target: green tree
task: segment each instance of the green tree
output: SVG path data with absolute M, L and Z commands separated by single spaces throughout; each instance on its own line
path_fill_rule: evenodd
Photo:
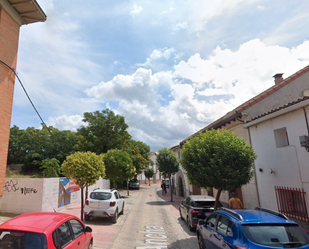
M 104 163 L 101 156 L 99 156 L 92 152 L 76 152 L 66 158 L 62 165 L 62 172 L 64 176 L 69 179 L 71 178 L 76 180 L 76 184 L 80 185 L 81 191 L 81 220 L 84 220 L 84 214 L 83 210 L 84 200 L 84 188 L 88 187 L 96 183 L 96 182 L 100 177 L 105 178 L 105 170 Z
M 154 173 L 153 169 L 149 168 L 147 169 L 146 169 L 144 173 L 145 173 L 145 177 L 147 178 L 149 182 L 149 187 L 150 185 L 150 178 L 152 178 L 154 174 Z
M 215 208 L 216 209 L 222 190 L 230 190 L 239 188 L 249 182 L 253 175 L 253 170 L 252 165 L 257 156 L 250 145 L 246 144 L 245 140 L 241 138 L 234 133 L 226 130 L 214 130 L 212 129 L 198 135 L 185 142 L 184 146 L 182 148 L 182 153 L 181 164 L 186 171 L 189 182 L 197 187 L 208 188 L 206 187 L 214 188 L 218 190 L 216 197 Z
M 60 161 L 54 158 L 50 159 L 44 159 L 42 162 L 42 166 L 40 167 L 43 171 L 42 170 L 43 176 L 44 177 L 51 177 L 49 178 L 55 177 L 59 177 L 60 171 L 61 173 Z
M 129 154 L 134 166 L 136 169 L 136 174 L 141 174 L 144 169 L 149 165 L 150 161 L 149 157 L 150 153 L 150 147 L 146 144 L 140 141 L 136 141 L 132 139 L 131 139 L 124 143 L 123 151 L 124 150 Z
M 158 168 L 159 170 L 163 175 L 167 175 L 169 179 L 171 192 L 171 201 L 173 201 L 173 186 L 171 183 L 171 174 L 176 173 L 179 169 L 179 163 L 176 157 L 176 155 L 173 151 L 166 149 L 168 148 L 164 148 L 160 150 L 159 150 L 156 161 L 157 161 Z
M 112 181 L 114 182 L 114 188 L 115 186 L 115 182 L 119 182 L 126 181 L 127 183 L 127 191 L 129 196 L 129 192 L 128 179 L 132 179 L 136 172 L 136 170 L 131 159 L 129 154 L 125 151 L 116 149 L 112 149 L 107 152 L 107 153 L 103 155 L 103 159 L 106 169 L 106 177 Z
M 119 115 L 115 115 L 113 112 L 108 109 L 101 112 L 97 111 L 92 113 L 88 112 L 84 113 L 83 121 L 88 125 L 80 127 L 77 132 L 81 140 L 79 143 L 78 149 L 84 151 L 91 151 L 100 154 L 105 153 L 109 150 L 114 149 L 122 149 L 123 145 L 130 137 L 127 131 L 128 126 L 125 122 L 125 118 Z

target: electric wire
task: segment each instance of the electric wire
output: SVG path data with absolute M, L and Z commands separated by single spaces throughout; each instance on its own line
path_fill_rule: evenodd
M 19 77 L 13 68 L 12 68 L 7 64 L 1 60 L 0 61 L 0 62 L 11 70 L 14 74 L 18 80 L 24 91 L 27 97 L 35 111 L 39 117 L 43 124 L 47 129 L 51 136 L 52 136 L 52 134 L 50 130 L 42 118 L 32 101 L 26 90 L 21 81 Z

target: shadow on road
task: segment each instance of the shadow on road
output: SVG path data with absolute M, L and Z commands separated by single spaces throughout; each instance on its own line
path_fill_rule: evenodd
M 198 249 L 199 247 L 198 248 L 198 243 L 197 238 L 193 237 L 192 238 L 180 240 L 178 240 L 168 245 L 168 248 L 171 249 L 176 249 L 185 248 L 196 249 L 194 248 Z M 186 245 L 186 247 L 183 246 Z
M 148 202 L 145 204 L 152 205 L 156 205 L 161 206 L 166 205 L 170 205 L 168 202 L 164 201 L 151 201 L 153 202 Z

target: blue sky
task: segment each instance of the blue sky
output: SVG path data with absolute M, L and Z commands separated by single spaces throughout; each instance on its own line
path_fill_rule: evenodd
M 51 0 L 36 0 L 47 15 L 46 23 L 37 23 L 21 26 L 17 72 L 34 104 L 47 125 L 51 125 L 59 129 L 76 131 L 82 124 L 83 112 L 101 111 L 108 108 L 125 117 L 133 139 L 145 142 L 154 152 L 165 147 L 170 148 L 274 84 L 272 76 L 277 73 L 283 73 L 285 78 L 306 66 L 309 60 L 308 1 L 298 0 L 197 0 L 157 1 L 143 0 L 134 1 L 128 0 L 111 1 L 101 0 L 83 1 Z M 16 125 L 22 129 L 29 127 L 39 128 L 41 123 L 18 82 L 16 82 L 11 126 Z

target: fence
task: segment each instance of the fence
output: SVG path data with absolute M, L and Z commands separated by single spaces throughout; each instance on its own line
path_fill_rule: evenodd
M 309 220 L 305 196 L 306 196 L 306 192 L 302 189 L 275 186 L 276 195 L 278 207 L 278 211 L 292 218 L 304 221 L 309 222 Z

